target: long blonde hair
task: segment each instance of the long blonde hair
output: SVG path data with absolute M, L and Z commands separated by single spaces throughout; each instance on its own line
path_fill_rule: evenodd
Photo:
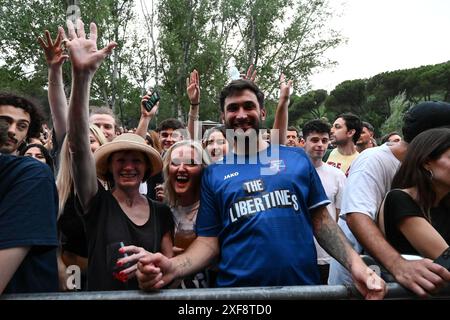
M 66 136 L 63 142 L 60 153 L 60 165 L 57 176 L 56 180 L 56 184 L 58 192 L 59 197 L 58 212 L 58 218 L 60 217 L 64 210 L 65 205 L 69 196 L 73 189 L 73 182 L 71 164 L 71 156 L 69 150 L 68 141 Z M 90 127 L 90 131 L 95 137 L 98 141 L 100 145 L 104 145 L 107 141 L 103 133 L 99 127 L 91 123 Z
M 172 159 L 172 155 L 173 151 L 179 147 L 185 146 L 189 146 L 197 152 L 202 158 L 202 163 L 201 165 L 203 169 L 211 163 L 211 161 L 206 151 L 202 147 L 200 143 L 192 140 L 182 140 L 172 145 L 167 151 L 163 159 L 163 165 L 164 185 L 165 199 L 167 204 L 171 207 L 175 207 L 177 204 L 177 196 L 169 180 L 169 169 Z

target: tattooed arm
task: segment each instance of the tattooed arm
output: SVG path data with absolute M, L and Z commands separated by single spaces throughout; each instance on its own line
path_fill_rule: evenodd
M 153 254 L 149 254 L 139 260 L 138 266 L 137 277 L 140 288 L 145 290 L 158 289 L 170 284 L 175 278 L 182 278 L 205 268 L 210 265 L 219 253 L 219 245 L 217 237 L 198 237 L 183 254 L 170 259 L 159 253 Z
M 351 272 L 354 283 L 359 292 L 367 299 L 382 299 L 386 293 L 386 284 L 375 272 L 368 268 L 354 249 L 353 249 L 338 225 L 330 216 L 326 207 L 320 207 L 311 212 L 314 234 L 319 244 L 333 257 Z

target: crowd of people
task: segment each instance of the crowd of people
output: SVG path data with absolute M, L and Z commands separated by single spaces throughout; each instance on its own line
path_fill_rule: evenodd
M 76 27 L 68 21 L 67 32 L 61 27 L 54 41 L 48 31 L 39 40 L 48 64 L 48 96 L 53 126 L 51 131 L 44 125 L 42 111 L 31 99 L 10 93 L 0 93 L 0 271 L 0 293 L 45 292 L 75 290 L 148 290 L 182 288 L 314 285 L 325 284 L 353 284 L 365 299 L 382 299 L 387 293 L 385 278 L 393 280 L 422 297 L 438 292 L 450 279 L 450 272 L 434 262 L 450 245 L 450 103 L 432 101 L 419 103 L 405 113 L 402 134 L 394 131 L 382 138 L 378 147 L 373 126 L 352 113 L 342 113 L 331 124 L 321 118 L 308 121 L 301 130 L 288 126 L 288 109 L 292 81 L 280 76 L 280 97 L 270 138 L 264 138 L 262 129 L 265 118 L 264 94 L 255 83 L 256 70 L 252 67 L 239 79 L 226 84 L 220 94 L 221 125 L 208 129 L 197 140 L 201 97 L 200 73 L 195 69 L 187 78 L 186 90 L 190 106 L 187 125 L 176 119 L 163 119 L 155 131 L 148 130 L 149 123 L 158 111 L 159 101 L 151 111 L 144 107 L 152 92 L 142 96 L 140 125 L 131 132 L 123 132 L 111 108 L 90 108 L 89 96 L 92 79 L 103 61 L 118 44 L 112 42 L 102 49 L 97 48 L 97 27 L 91 22 L 89 37 L 82 21 L 78 19 Z M 62 65 L 69 59 L 73 71 L 69 103 L 64 92 Z M 71 288 L 66 270 L 74 264 L 82 271 L 81 287 Z M 363 261 L 361 254 L 370 255 L 385 271 L 380 275 Z M 404 255 L 417 255 L 420 259 L 410 260 Z

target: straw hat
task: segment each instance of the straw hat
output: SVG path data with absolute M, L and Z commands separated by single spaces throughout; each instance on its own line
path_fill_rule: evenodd
M 161 171 L 163 167 L 161 155 L 152 147 L 146 144 L 144 139 L 140 136 L 132 133 L 126 133 L 117 137 L 112 141 L 101 146 L 95 151 L 94 156 L 96 164 L 97 176 L 103 180 L 107 180 L 108 166 L 108 159 L 112 153 L 120 151 L 138 151 L 143 153 L 148 159 L 151 164 L 151 171 L 148 177 L 154 176 Z

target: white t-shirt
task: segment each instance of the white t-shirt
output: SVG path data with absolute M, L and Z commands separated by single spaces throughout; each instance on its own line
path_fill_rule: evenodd
M 345 220 L 347 213 L 357 212 L 365 214 L 375 221 L 377 211 L 383 200 L 385 195 L 390 189 L 392 180 L 400 164 L 399 160 L 395 157 L 390 148 L 385 144 L 382 146 L 368 149 L 359 155 L 352 164 L 344 192 L 342 201 L 340 217 L 338 224 L 356 251 L 361 254 L 363 249 L 349 229 Z M 332 285 L 353 283 L 347 270 L 332 258 L 330 265 L 330 274 L 328 284 Z
M 334 221 L 336 221 L 336 209 L 340 209 L 342 196 L 346 179 L 344 173 L 340 170 L 336 168 L 325 163 L 324 162 L 321 166 L 316 168 L 316 170 L 319 176 L 325 191 L 328 198 L 331 202 L 327 207 L 328 212 Z M 328 254 L 317 242 L 315 238 L 314 239 L 316 247 L 318 264 L 322 265 L 330 263 L 331 258 Z

